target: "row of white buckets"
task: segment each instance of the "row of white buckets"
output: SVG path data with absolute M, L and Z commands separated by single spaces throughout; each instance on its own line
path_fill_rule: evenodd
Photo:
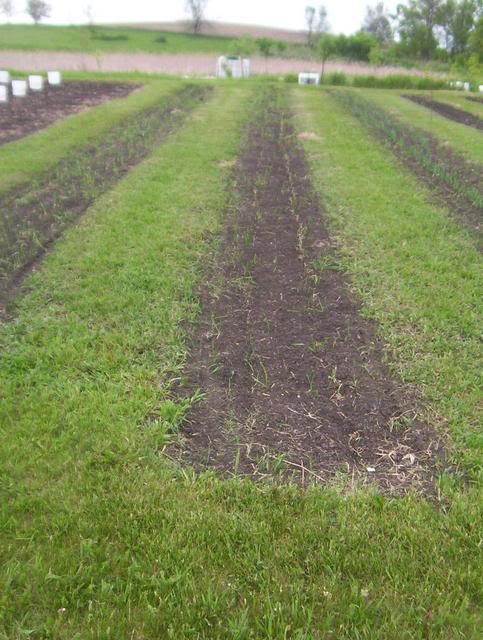
M 29 75 L 27 80 L 11 79 L 8 71 L 0 70 L 0 103 L 4 103 L 8 102 L 10 94 L 14 97 L 19 98 L 26 97 L 29 91 L 34 92 L 40 92 L 44 90 L 45 84 L 45 78 L 41 75 Z M 62 79 L 59 71 L 47 71 L 47 82 L 49 86 L 57 86 L 61 85 Z

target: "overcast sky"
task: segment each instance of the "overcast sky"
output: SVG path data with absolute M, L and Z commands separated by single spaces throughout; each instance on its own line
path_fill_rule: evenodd
M 185 0 L 137 0 L 130 2 L 119 0 L 47 0 L 52 8 L 52 17 L 46 22 L 65 24 L 86 22 L 86 8 L 91 5 L 95 22 L 137 22 L 178 20 L 186 17 Z M 304 28 L 304 11 L 307 4 L 318 6 L 319 3 L 305 0 L 208 0 L 206 14 L 208 19 L 221 21 L 272 26 L 298 30 Z M 359 28 L 365 13 L 366 4 L 375 4 L 376 0 L 325 0 L 324 4 L 328 10 L 329 20 L 333 32 L 351 33 Z M 15 22 L 27 22 L 27 17 L 23 10 L 27 0 L 13 0 L 17 11 Z M 398 3 L 398 0 L 386 0 L 386 5 L 392 11 Z

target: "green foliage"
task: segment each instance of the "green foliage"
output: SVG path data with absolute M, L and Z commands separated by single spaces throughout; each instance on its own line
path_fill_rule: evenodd
M 341 86 L 349 84 L 349 80 L 346 74 L 342 72 L 334 72 L 327 75 L 325 80 L 327 84 L 335 86 Z
M 264 37 L 265 38 L 260 38 L 256 40 L 256 44 L 260 53 L 264 57 L 269 57 L 275 44 L 274 41 L 268 38 Z
M 230 50 L 230 54 L 235 56 L 244 57 L 248 57 L 253 54 L 256 49 L 256 43 L 254 39 L 246 35 L 245 37 L 235 40 L 231 43 Z
M 483 14 L 478 20 L 475 27 L 474 31 L 470 37 L 470 48 L 472 55 L 476 56 L 478 62 L 483 64 Z

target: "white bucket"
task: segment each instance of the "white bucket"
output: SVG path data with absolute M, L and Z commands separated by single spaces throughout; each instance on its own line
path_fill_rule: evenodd
M 49 85 L 53 86 L 57 86 L 61 84 L 62 81 L 60 72 L 58 71 L 48 71 L 48 81 Z
M 29 85 L 29 89 L 33 91 L 42 91 L 44 87 L 44 80 L 42 76 L 38 75 L 30 75 L 28 79 Z
M 8 89 L 6 85 L 2 84 L 0 84 L 0 103 L 7 103 L 9 98 L 8 93 Z
M 0 84 L 9 84 L 10 82 L 10 74 L 8 71 L 4 70 L 0 70 Z
M 464 82 L 463 87 L 464 91 L 470 91 L 471 86 L 469 82 Z
M 12 80 L 12 95 L 15 97 L 25 97 L 27 94 L 27 82 L 24 80 Z
M 479 85 L 479 92 L 483 92 L 483 85 Z
M 312 72 L 303 72 L 298 74 L 298 85 L 320 85 L 320 74 Z

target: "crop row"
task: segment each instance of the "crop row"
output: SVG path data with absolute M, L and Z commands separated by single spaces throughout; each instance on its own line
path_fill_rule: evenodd
M 28 185 L 10 192 L 0 199 L 0 296 L 8 290 L 18 273 L 22 271 L 44 251 L 47 246 L 101 194 L 108 190 L 128 169 L 141 160 L 174 128 L 179 124 L 187 112 L 206 96 L 207 89 L 188 84 L 178 92 L 113 127 L 101 140 L 78 149 L 49 172 Z
M 480 166 L 467 160 L 435 139 L 432 135 L 422 130 L 400 122 L 395 116 L 362 96 L 353 92 L 339 90 L 332 93 L 337 101 L 350 113 L 365 125 L 378 138 L 390 147 L 400 159 L 432 188 L 448 197 L 457 198 L 459 209 L 465 208 L 471 219 L 483 206 L 483 174 Z

